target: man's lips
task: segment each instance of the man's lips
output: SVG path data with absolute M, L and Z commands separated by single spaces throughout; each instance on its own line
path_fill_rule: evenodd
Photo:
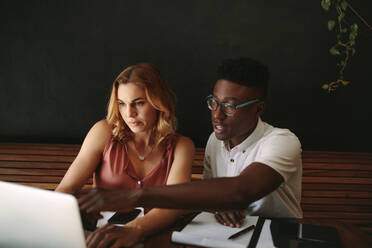
M 223 125 L 219 124 L 213 124 L 214 132 L 219 133 L 220 133 L 224 132 L 225 128 Z

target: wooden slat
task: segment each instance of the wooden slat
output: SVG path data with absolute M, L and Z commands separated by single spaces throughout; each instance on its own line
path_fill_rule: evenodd
M 0 168 L 0 175 L 23 175 L 42 176 L 44 175 L 49 176 L 58 176 L 62 177 L 65 175 L 66 171 L 67 170 L 49 169 L 24 169 L 4 168 Z
M 336 171 L 336 169 L 330 170 L 321 170 L 313 169 L 303 170 L 303 177 L 310 177 L 314 176 L 319 177 L 349 177 L 356 178 L 354 177 L 363 178 L 372 178 L 372 170 L 340 170 L 338 167 Z
M 322 183 L 327 184 L 334 183 L 353 184 L 365 184 L 372 185 L 372 178 L 355 178 L 341 177 L 337 178 L 333 177 L 317 177 L 311 176 L 313 177 L 303 177 L 302 180 L 305 183 Z
M 68 144 L 48 143 L 6 143 L 0 142 L 0 149 L 12 148 L 13 149 L 44 149 L 42 150 L 52 149 L 57 150 L 55 149 L 66 150 L 79 150 L 81 146 L 81 144 Z
M 45 189 L 50 190 L 55 190 L 58 185 L 58 183 L 38 183 L 28 182 L 23 183 L 17 182 L 19 184 L 33 187 Z M 90 184 L 85 184 L 82 189 L 85 189 L 92 188 L 92 185 Z
M 35 183 L 39 182 L 54 183 L 58 183 L 61 181 L 62 177 L 63 176 L 49 176 L 41 175 L 37 176 L 17 175 L 0 175 L 0 180 L 11 182 L 35 182 Z M 90 183 L 93 181 L 90 178 L 88 183 Z
M 192 180 L 201 180 L 202 179 L 202 175 L 200 174 L 192 174 Z
M 352 184 L 334 183 L 330 184 L 318 183 L 302 183 L 302 190 L 304 191 L 309 190 L 307 191 L 314 190 L 330 190 L 341 191 L 345 190 L 356 191 L 367 191 L 371 193 L 372 189 L 371 185 L 367 184 Z
M 200 168 L 192 167 L 192 174 L 202 174 L 203 172 L 203 168 Z
M 54 162 L 26 161 L 0 161 L 0 167 L 3 168 L 16 168 L 43 169 L 63 169 L 67 170 L 71 164 L 71 162 Z
M 372 204 L 370 205 L 329 205 L 319 204 L 321 205 L 313 204 L 308 204 L 302 203 L 301 206 L 303 211 L 306 212 L 315 212 L 324 211 L 343 212 L 367 212 L 371 213 L 372 211 Z
M 0 150 L 9 148 L 16 149 L 34 149 L 49 150 L 47 149 L 56 150 L 74 150 L 78 151 L 82 145 L 78 144 L 55 144 L 29 143 L 11 143 L 1 142 L 0 145 Z
M 73 162 L 75 156 L 52 155 L 50 156 L 44 155 L 30 155 L 6 154 L 0 154 L 0 160 L 7 161 L 36 161 L 40 162 L 44 161 L 45 162 Z
M 322 190 L 320 191 L 303 191 L 302 193 L 302 197 L 326 197 L 345 198 L 367 198 L 372 199 L 372 192 L 358 191 L 338 191 Z M 371 200 L 371 204 L 372 206 L 372 202 Z
M 325 161 L 317 163 L 306 162 L 308 163 L 303 162 L 303 169 L 306 170 L 316 169 L 325 170 L 335 170 L 333 169 L 342 170 L 369 170 L 372 168 L 372 164 L 367 164 L 369 163 L 364 164 L 348 163 L 332 163 Z
M 371 199 L 366 199 L 352 198 L 348 199 L 344 198 L 330 198 L 322 197 L 324 198 L 318 197 L 303 197 L 301 200 L 302 203 L 307 204 L 315 204 L 334 205 L 371 205 Z
M 55 150 L 51 149 L 47 150 L 39 149 L 13 149 L 9 148 L 7 149 L 0 149 L 0 154 L 5 154 L 12 155 L 10 154 L 23 155 L 65 155 L 76 156 L 78 153 L 78 151 L 72 150 Z

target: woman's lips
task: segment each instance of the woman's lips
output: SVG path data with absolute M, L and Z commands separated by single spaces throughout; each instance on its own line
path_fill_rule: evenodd
M 138 121 L 134 121 L 136 122 L 129 122 L 127 123 L 131 126 L 138 126 L 142 123 Z

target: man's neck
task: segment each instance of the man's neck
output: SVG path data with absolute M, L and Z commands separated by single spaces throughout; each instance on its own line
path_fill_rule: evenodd
M 252 134 L 256 128 L 258 124 L 258 120 L 257 119 L 256 125 L 250 130 L 249 130 L 245 133 L 239 136 L 233 138 L 229 140 L 228 141 L 229 148 L 231 149 L 236 146 L 240 144 Z

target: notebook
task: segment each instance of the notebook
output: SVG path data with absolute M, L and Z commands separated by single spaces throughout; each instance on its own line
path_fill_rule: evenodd
M 67 248 L 86 248 L 84 233 L 82 225 L 77 201 L 72 195 L 45 190 L 21 185 L 17 184 L 0 181 L 0 247 L 16 248 Z
M 240 228 L 233 228 L 225 226 L 217 222 L 213 214 L 208 212 L 203 212 L 198 215 L 180 232 L 173 232 L 171 238 L 172 241 L 178 243 L 193 245 L 204 247 L 209 247 L 220 248 L 224 247 L 235 248 L 246 248 L 250 242 L 252 236 L 255 230 L 253 230 L 242 235 L 234 239 L 229 239 L 230 236 L 252 225 L 257 225 L 258 217 L 256 216 L 246 216 L 244 223 Z

